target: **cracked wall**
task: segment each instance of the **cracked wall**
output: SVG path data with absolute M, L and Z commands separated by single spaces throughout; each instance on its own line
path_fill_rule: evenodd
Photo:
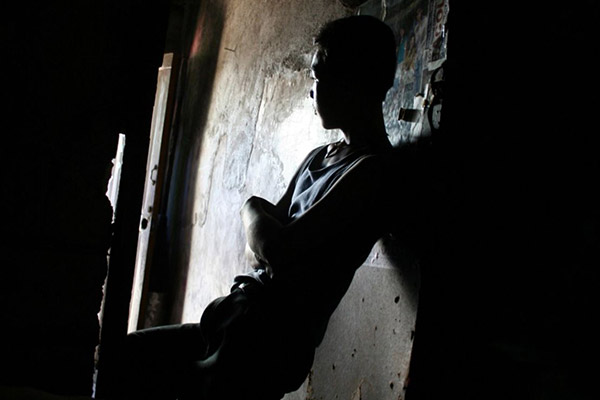
M 336 1 L 244 1 L 205 2 L 198 17 L 199 32 L 208 19 L 201 15 L 212 15 L 214 24 L 222 29 L 218 38 L 199 44 L 189 62 L 181 125 L 188 128 L 186 143 L 188 156 L 178 178 L 180 193 L 185 193 L 178 222 L 178 245 L 181 255 L 179 268 L 183 271 L 178 286 L 173 322 L 197 322 L 206 305 L 216 297 L 228 294 L 233 277 L 249 269 L 243 256 L 245 243 L 239 211 L 244 201 L 251 195 L 258 195 L 274 202 L 282 195 L 296 168 L 311 149 L 340 137 L 340 132 L 323 130 L 314 112 L 309 94 L 310 85 L 309 66 L 313 51 L 312 38 L 324 22 L 357 12 Z M 287 395 L 286 399 L 317 399 L 354 398 L 359 391 L 363 399 L 396 399 L 402 396 L 410 358 L 411 342 L 415 323 L 418 276 L 415 260 L 400 251 L 390 238 L 377 244 L 366 264 L 359 270 L 352 286 L 333 317 L 323 345 L 318 349 L 311 376 L 298 392 Z M 213 56 L 214 78 L 210 86 L 202 80 L 208 67 L 197 59 L 205 59 L 208 54 Z

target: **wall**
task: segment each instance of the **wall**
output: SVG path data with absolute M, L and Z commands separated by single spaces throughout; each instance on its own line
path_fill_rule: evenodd
M 425 256 L 419 260 L 419 279 L 414 258 L 389 238 L 377 245 L 332 319 L 326 339 L 318 352 L 313 372 L 300 391 L 287 398 L 402 398 L 414 329 L 415 333 L 407 397 L 411 400 L 454 397 L 479 399 L 592 398 L 595 382 L 591 366 L 599 355 L 594 325 L 600 243 L 598 195 L 593 189 L 598 175 L 598 136 L 593 128 L 598 93 L 585 58 L 599 51 L 594 30 L 600 11 L 593 0 L 576 6 L 539 7 L 533 2 L 513 8 L 491 3 L 474 8 L 469 2 L 451 2 L 446 83 L 441 134 L 422 160 L 433 173 L 426 185 L 432 195 L 424 205 L 429 222 Z M 237 212 L 248 195 L 257 194 L 273 200 L 280 195 L 295 166 L 307 150 L 336 136 L 322 131 L 308 104 L 307 64 L 311 53 L 310 37 L 321 22 L 355 11 L 344 9 L 339 2 L 256 1 L 251 5 L 232 0 L 204 2 L 197 21 L 181 113 L 176 171 L 170 201 L 170 229 L 178 270 L 171 322 L 196 321 L 211 298 L 227 293 L 232 277 L 246 269 L 242 256 L 244 240 Z M 416 289 L 419 285 L 418 320 L 415 328 Z
M 249 269 L 243 258 L 245 242 L 238 210 L 249 195 L 259 195 L 274 202 L 282 194 L 295 169 L 310 149 L 339 137 L 339 132 L 325 132 L 314 114 L 309 96 L 309 66 L 313 51 L 312 38 L 323 22 L 355 12 L 336 1 L 246 1 L 205 1 L 200 10 L 188 65 L 184 99 L 181 108 L 176 176 L 172 187 L 170 223 L 172 237 L 177 238 L 178 276 L 171 323 L 197 321 L 206 305 L 214 298 L 228 293 L 233 277 Z M 399 250 L 399 245 L 388 240 L 387 244 L 380 243 L 357 275 L 352 287 L 333 318 L 325 341 L 319 350 L 311 377 L 300 391 L 288 398 L 329 398 L 333 391 L 343 399 L 362 394 L 366 398 L 397 398 L 401 396 L 406 378 L 416 311 L 416 287 L 419 282 L 414 259 Z

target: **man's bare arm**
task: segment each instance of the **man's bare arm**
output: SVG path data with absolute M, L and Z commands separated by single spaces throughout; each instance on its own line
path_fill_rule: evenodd
M 285 192 L 276 204 L 272 204 L 266 200 L 258 197 L 251 197 L 243 206 L 241 212 L 242 219 L 247 239 L 245 251 L 246 258 L 249 262 L 251 267 L 256 269 L 267 265 L 267 261 L 264 257 L 264 249 L 265 245 L 264 240 L 267 236 L 259 225 L 266 222 L 258 220 L 256 218 L 273 218 L 277 221 L 271 221 L 271 223 L 279 222 L 279 228 L 288 222 L 288 214 L 295 187 L 295 183 L 298 176 L 301 173 L 302 167 L 312 156 L 316 149 L 309 153 L 293 176 Z M 249 243 L 252 242 L 252 247 Z
M 251 252 L 257 263 L 252 266 L 255 267 L 267 262 L 266 255 L 270 253 L 270 246 L 274 244 L 270 239 L 284 226 L 275 215 L 279 214 L 276 206 L 264 199 L 259 197 L 253 196 L 246 201 L 241 210 L 241 216 L 247 239 L 247 246 Z

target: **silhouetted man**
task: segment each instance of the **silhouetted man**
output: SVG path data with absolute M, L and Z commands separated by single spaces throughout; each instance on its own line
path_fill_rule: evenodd
M 315 348 L 321 343 L 330 317 L 349 287 L 355 272 L 365 260 L 376 241 L 389 230 L 390 213 L 387 174 L 388 155 L 392 147 L 387 138 L 381 105 L 393 81 L 396 64 L 394 36 L 390 28 L 376 18 L 364 16 L 354 16 L 327 23 L 315 39 L 316 48 L 311 67 L 313 82 L 311 96 L 324 128 L 342 130 L 343 140 L 312 150 L 300 166 L 283 197 L 275 204 L 258 197 L 251 197 L 240 210 L 248 242 L 247 251 L 254 269 L 249 274 L 236 277 L 230 295 L 214 300 L 204 312 L 200 323 L 157 328 L 130 333 L 125 376 L 127 397 L 197 399 L 280 399 L 286 393 L 298 389 L 305 379 L 312 365 Z

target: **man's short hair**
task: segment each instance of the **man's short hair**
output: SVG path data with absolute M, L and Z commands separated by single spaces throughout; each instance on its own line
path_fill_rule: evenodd
M 342 78 L 347 78 L 364 83 L 367 91 L 384 99 L 386 93 L 393 84 L 396 67 L 396 47 L 394 35 L 390 27 L 377 18 L 369 16 L 351 16 L 329 22 L 323 26 L 314 41 L 321 51 L 325 68 L 330 73 Z

